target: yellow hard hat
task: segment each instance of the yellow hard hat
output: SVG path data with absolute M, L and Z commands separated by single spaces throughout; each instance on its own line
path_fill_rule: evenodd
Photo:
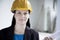
M 30 10 L 28 11 L 32 12 L 32 8 L 30 2 L 27 0 L 15 0 L 13 3 L 12 7 L 11 8 L 12 13 L 14 10 Z

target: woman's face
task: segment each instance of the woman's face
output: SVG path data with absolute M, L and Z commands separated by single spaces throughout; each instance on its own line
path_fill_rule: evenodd
M 29 11 L 25 10 L 16 10 L 15 15 L 14 13 L 15 20 L 16 18 L 16 23 L 21 24 L 26 24 L 27 21 L 29 17 Z

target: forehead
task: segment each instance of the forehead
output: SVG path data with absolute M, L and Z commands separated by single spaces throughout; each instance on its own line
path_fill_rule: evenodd
M 20 13 L 28 12 L 28 10 L 16 10 L 16 12 L 22 12 Z

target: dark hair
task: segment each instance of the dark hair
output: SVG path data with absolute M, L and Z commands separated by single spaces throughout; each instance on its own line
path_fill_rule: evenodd
M 16 23 L 15 17 L 13 16 L 11 27 L 12 25 L 14 27 Z M 26 24 L 26 26 L 30 28 L 30 20 L 29 18 Z

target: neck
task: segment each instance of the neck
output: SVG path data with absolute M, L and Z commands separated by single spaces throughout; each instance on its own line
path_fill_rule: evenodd
M 24 34 L 25 28 L 26 28 L 26 24 L 22 25 L 20 24 L 16 24 L 15 27 L 15 33 L 18 34 Z

